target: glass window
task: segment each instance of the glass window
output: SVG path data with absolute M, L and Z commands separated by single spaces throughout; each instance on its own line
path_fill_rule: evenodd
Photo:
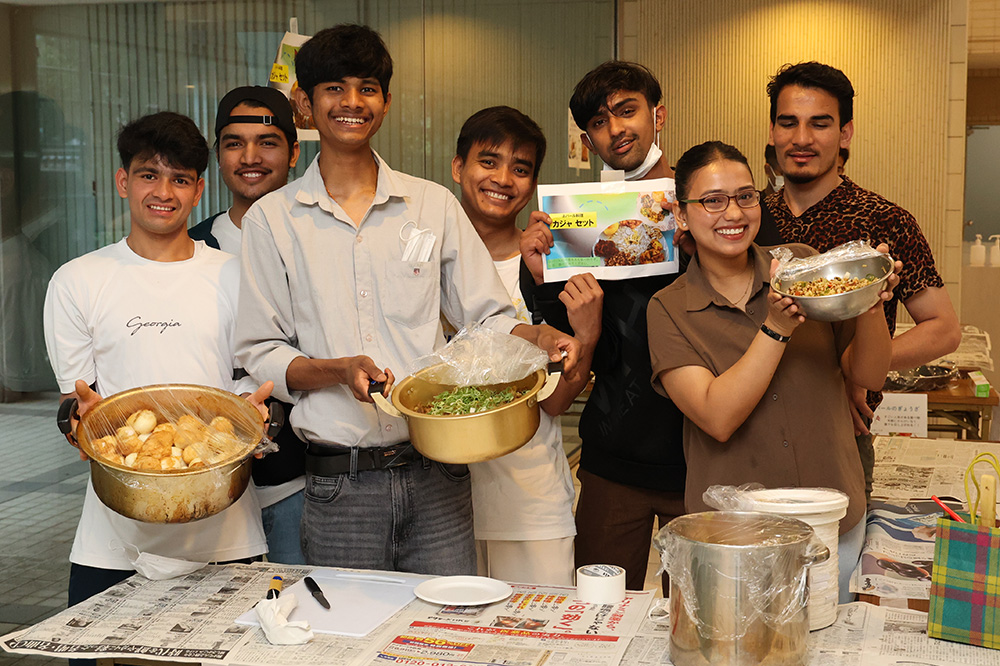
M 542 125 L 550 145 L 540 178 L 544 183 L 596 179 L 597 164 L 581 173 L 567 167 L 567 103 L 575 82 L 593 66 L 613 56 L 614 3 L 609 0 L 510 0 L 504 3 L 482 3 L 475 0 L 373 1 L 218 0 L 211 2 L 156 2 L 0 7 L 0 35 L 9 35 L 9 52 L 0 55 L 10 72 L 0 79 L 0 214 L 3 234 L 0 274 L 3 308 L 0 357 L 0 391 L 52 390 L 55 386 L 44 350 L 41 313 L 46 286 L 53 271 L 66 261 L 125 237 L 129 226 L 127 207 L 114 190 L 113 176 L 119 165 L 114 145 L 118 128 L 138 115 L 170 109 L 190 116 L 212 141 L 217 102 L 229 89 L 241 85 L 265 85 L 279 42 L 292 15 L 305 35 L 341 22 L 361 22 L 380 30 L 395 60 L 391 110 L 374 146 L 393 168 L 451 186 L 450 165 L 459 128 L 468 116 L 487 105 L 506 104 L 521 109 Z M 213 156 L 207 171 L 205 194 L 189 220 L 190 225 L 229 207 L 230 195 L 220 180 Z M 293 178 L 301 174 L 317 153 L 317 144 L 305 142 Z

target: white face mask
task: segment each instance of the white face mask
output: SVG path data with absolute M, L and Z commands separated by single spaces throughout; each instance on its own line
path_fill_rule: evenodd
M 209 563 L 195 562 L 153 554 L 154 553 L 141 552 L 134 546 L 126 543 L 124 549 L 126 556 L 135 568 L 137 572 L 152 580 L 165 580 L 188 574 L 203 568 Z
M 642 179 L 658 162 L 662 156 L 662 151 L 656 143 L 652 143 L 644 161 L 635 169 L 625 172 L 624 176 L 626 181 Z
M 776 192 L 781 189 L 784 185 L 784 177 L 781 175 L 776 175 L 771 182 L 772 189 Z
M 414 221 L 407 221 L 400 230 L 399 235 L 400 239 L 405 245 L 402 257 L 403 261 L 428 262 L 437 239 L 430 229 L 418 229 Z
M 659 133 L 656 129 L 656 112 L 659 107 L 654 107 L 653 114 L 653 122 L 654 140 L 644 160 L 639 166 L 632 170 L 623 172 L 624 180 L 628 181 L 641 179 L 644 176 L 656 165 L 662 156 L 662 152 L 658 145 L 659 141 Z M 622 171 L 614 169 L 605 163 L 603 166 L 603 171 Z M 606 179 L 602 175 L 602 181 Z

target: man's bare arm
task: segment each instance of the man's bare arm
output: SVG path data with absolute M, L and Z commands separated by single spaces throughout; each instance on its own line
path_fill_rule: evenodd
M 385 382 L 384 393 L 388 393 L 394 381 L 394 376 L 388 368 L 380 369 L 370 357 L 360 356 L 331 359 L 316 359 L 300 356 L 292 360 L 286 370 L 286 383 L 290 390 L 303 391 L 313 390 L 343 384 L 349 387 L 357 400 L 364 402 L 373 402 L 367 392 L 370 381 Z
M 566 307 L 570 324 L 580 345 L 580 355 L 579 360 L 572 370 L 563 373 L 555 390 L 548 398 L 539 404 L 548 415 L 556 416 L 566 411 L 575 399 L 589 383 L 592 359 L 602 328 L 603 291 L 594 277 L 588 273 L 571 276 L 559 298 Z
M 961 341 L 961 333 L 958 318 L 945 288 L 936 287 L 923 289 L 902 303 L 916 324 L 913 328 L 893 338 L 890 370 L 906 370 L 931 361 L 954 351 Z

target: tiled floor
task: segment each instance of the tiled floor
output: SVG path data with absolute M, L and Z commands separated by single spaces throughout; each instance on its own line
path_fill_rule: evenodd
M 0 403 L 0 600 L 0 636 L 30 625 L 65 609 L 69 567 L 68 557 L 82 505 L 84 490 L 88 481 L 88 463 L 81 461 L 59 433 L 55 424 L 58 396 L 49 395 L 9 404 Z M 66 660 L 14 655 L 0 650 L 0 666 L 23 666 L 66 665 Z M 564 440 L 571 462 L 575 462 L 575 452 L 579 445 L 574 414 L 564 416 Z M 659 581 L 655 574 L 659 558 L 652 550 L 646 588 L 658 587 Z
M 69 446 L 56 429 L 55 420 L 58 398 L 53 395 L 0 406 L 0 556 L 0 636 L 37 622 L 65 608 L 69 568 L 68 557 L 83 501 L 83 494 L 88 477 L 88 467 Z M 45 664 L 66 664 L 66 660 L 14 655 L 0 651 L 0 665 L 41 666 Z

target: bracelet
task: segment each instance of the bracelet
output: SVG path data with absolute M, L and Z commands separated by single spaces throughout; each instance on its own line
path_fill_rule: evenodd
M 761 324 L 760 330 L 766 335 L 777 341 L 783 343 L 787 343 L 792 338 L 789 336 L 782 335 L 766 326 L 766 324 Z

